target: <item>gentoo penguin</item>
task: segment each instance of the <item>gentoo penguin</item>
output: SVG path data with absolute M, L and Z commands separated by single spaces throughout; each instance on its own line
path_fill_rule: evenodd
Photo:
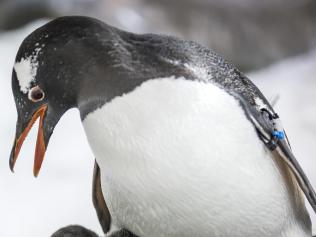
M 96 233 L 81 226 L 75 225 L 71 225 L 60 229 L 51 235 L 51 237 L 99 237 Z M 121 230 L 117 232 L 105 236 L 116 237 L 133 237 L 133 235 L 129 232 L 125 230 Z
M 51 237 L 98 237 L 98 235 L 90 230 L 87 229 L 81 226 L 75 225 L 71 225 L 60 229 L 54 233 Z
M 51 237 L 99 237 L 96 233 L 84 227 L 77 225 L 71 225 L 61 228 L 51 235 Z M 133 235 L 129 232 L 125 230 L 119 230 L 121 231 L 114 232 L 109 235 L 105 235 L 108 237 L 108 236 L 113 237 L 131 237 L 135 236 Z
M 18 114 L 15 140 L 10 159 L 10 167 L 13 168 L 24 139 L 34 123 L 39 117 L 39 127 L 35 152 L 34 175 L 38 175 L 49 140 L 61 116 L 70 108 L 78 108 L 88 141 L 96 158 L 95 191 L 94 199 L 105 232 L 124 229 L 140 237 L 206 237 L 251 237 L 311 237 L 311 222 L 304 203 L 304 194 L 315 211 L 316 207 L 315 192 L 293 155 L 286 135 L 281 125 L 279 117 L 256 86 L 233 66 L 207 48 L 193 42 L 172 37 L 152 34 L 134 34 L 117 29 L 95 19 L 75 16 L 58 18 L 37 29 L 24 40 L 17 53 L 12 76 L 12 86 Z

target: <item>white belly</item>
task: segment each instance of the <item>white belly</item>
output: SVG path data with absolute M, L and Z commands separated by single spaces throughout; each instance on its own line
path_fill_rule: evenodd
M 101 170 L 102 178 L 102 191 L 111 214 L 113 223 L 119 227 L 124 227 L 142 237 L 157 237 L 161 236 L 176 237 L 197 237 L 201 236 L 224 237 L 230 236 L 239 237 L 252 236 L 272 237 L 285 236 L 312 236 L 304 232 L 298 219 L 291 195 L 296 195 L 288 190 L 280 168 L 258 137 L 254 128 L 247 119 L 242 109 L 236 100 L 225 92 L 212 84 L 181 79 L 168 78 L 147 81 L 132 92 L 116 98 L 87 117 L 83 122 L 88 139 Z M 302 203 L 302 213 L 306 213 Z

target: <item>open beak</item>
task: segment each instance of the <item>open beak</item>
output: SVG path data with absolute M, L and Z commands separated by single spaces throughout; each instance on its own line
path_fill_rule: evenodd
M 44 119 L 46 115 L 47 108 L 48 106 L 47 105 L 43 105 L 38 109 L 37 109 L 30 119 L 26 124 L 24 127 L 20 125 L 18 120 L 16 135 L 13 147 L 11 153 L 9 163 L 11 171 L 13 172 L 16 160 L 17 160 L 20 150 L 25 139 L 34 124 L 38 118 L 40 119 L 37 137 L 34 162 L 33 171 L 34 176 L 37 177 L 41 167 L 44 157 L 46 149 L 46 147 L 44 135 Z M 21 127 L 20 129 L 17 128 Z

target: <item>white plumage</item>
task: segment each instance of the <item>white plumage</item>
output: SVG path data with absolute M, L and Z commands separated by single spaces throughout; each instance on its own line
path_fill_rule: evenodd
M 83 122 L 88 139 L 101 170 L 103 193 L 115 225 L 129 230 L 139 236 L 154 237 L 166 236 L 171 237 L 226 237 L 230 236 L 239 237 L 253 236 L 272 237 L 310 237 L 311 233 L 305 229 L 300 218 L 307 214 L 298 187 L 285 166 L 280 162 L 276 161 L 272 154 L 259 139 L 254 127 L 250 122 L 236 99 L 213 84 L 171 77 L 149 80 L 131 92 L 115 98 L 110 102 L 87 116 Z

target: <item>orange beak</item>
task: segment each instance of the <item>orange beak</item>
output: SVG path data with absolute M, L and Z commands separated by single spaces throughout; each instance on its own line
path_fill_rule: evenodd
M 13 172 L 16 160 L 17 160 L 20 150 L 25 139 L 34 124 L 38 118 L 40 118 L 38 131 L 37 135 L 37 139 L 35 152 L 35 156 L 33 169 L 33 173 L 35 177 L 37 177 L 39 173 L 44 157 L 46 149 L 45 143 L 44 140 L 44 136 L 43 123 L 47 108 L 47 105 L 43 105 L 35 112 L 25 128 L 20 135 L 16 137 L 10 159 L 10 168 Z

